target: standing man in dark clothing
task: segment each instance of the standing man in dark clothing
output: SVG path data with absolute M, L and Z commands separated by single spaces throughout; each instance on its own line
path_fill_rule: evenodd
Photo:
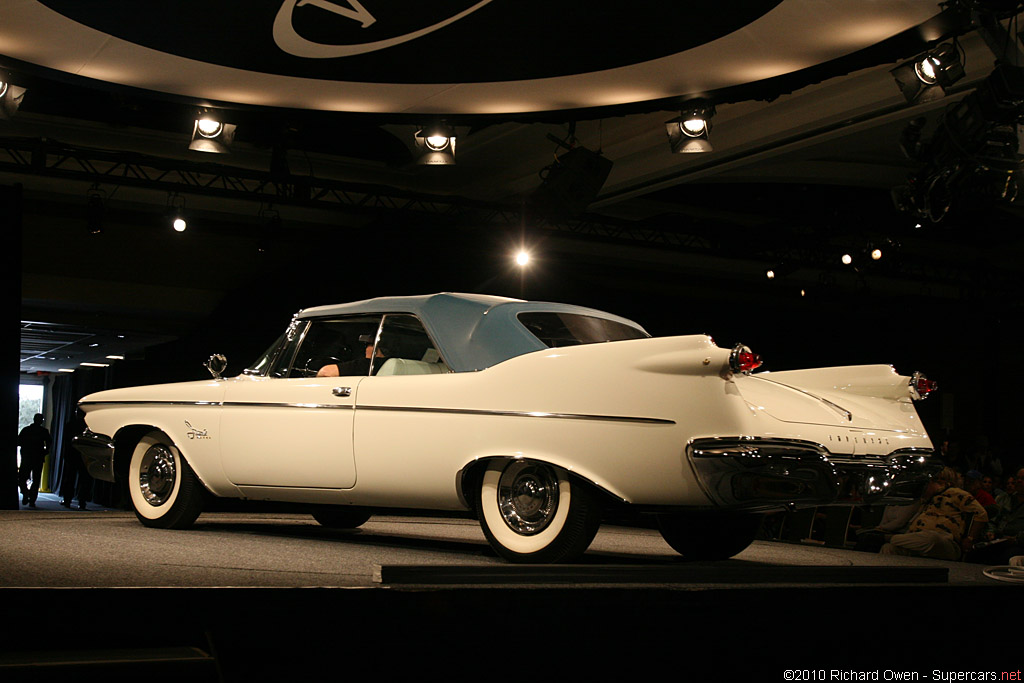
M 19 484 L 22 494 L 22 504 L 32 508 L 36 508 L 36 501 L 41 481 L 44 460 L 50 449 L 51 439 L 49 432 L 43 425 L 44 418 L 42 414 L 36 413 L 32 424 L 27 426 L 19 433 L 18 442 L 21 454 L 21 464 L 19 470 Z M 32 481 L 31 489 L 27 486 L 30 477 Z

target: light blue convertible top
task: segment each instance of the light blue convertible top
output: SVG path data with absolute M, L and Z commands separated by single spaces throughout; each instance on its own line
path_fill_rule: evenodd
M 321 306 L 302 310 L 295 317 L 299 319 L 386 313 L 407 313 L 416 315 L 423 323 L 449 367 L 456 372 L 481 370 L 519 355 L 545 349 L 545 345 L 518 321 L 517 315 L 523 311 L 572 313 L 614 321 L 643 330 L 641 326 L 627 319 L 594 309 L 560 303 L 534 302 L 495 296 L 455 293 L 441 293 L 429 295 L 377 298 L 345 304 Z

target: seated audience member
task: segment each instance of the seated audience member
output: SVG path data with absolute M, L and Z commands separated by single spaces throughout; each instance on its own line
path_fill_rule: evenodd
M 964 489 L 968 491 L 983 507 L 988 508 L 995 505 L 995 500 L 991 493 L 985 490 L 982 484 L 984 477 L 980 471 L 976 470 L 969 470 L 965 476 L 965 484 Z
M 987 475 L 982 478 L 981 487 L 994 498 L 992 499 L 997 499 L 1000 494 L 1004 493 L 1004 491 L 998 487 L 995 477 Z
M 1009 510 L 1012 506 L 1012 501 L 1015 493 L 1016 479 L 1015 475 L 1011 475 L 1006 478 L 1005 486 L 1005 490 L 1000 490 L 994 495 L 997 509 L 1002 510 Z
M 1009 564 L 1012 557 L 1024 554 L 1024 487 L 1021 483 L 1024 476 L 1024 468 L 1022 468 L 1008 486 L 1009 506 L 1004 508 L 997 507 L 998 512 L 986 532 L 986 542 L 968 554 L 966 559 L 971 562 L 996 565 Z
M 972 548 L 975 539 L 988 520 L 984 507 L 968 492 L 958 487 L 960 476 L 947 466 L 925 487 L 921 507 L 910 523 L 906 533 L 896 534 L 879 550 L 883 554 L 905 555 L 950 560 L 957 560 Z M 967 515 L 973 515 L 970 526 L 965 533 Z
M 910 522 L 920 507 L 921 501 L 916 501 L 911 505 L 889 505 L 885 507 L 882 517 L 877 526 L 868 528 L 863 528 L 856 531 L 856 541 L 855 550 L 870 552 L 878 552 L 882 545 L 889 541 L 894 534 L 903 533 L 907 530 Z

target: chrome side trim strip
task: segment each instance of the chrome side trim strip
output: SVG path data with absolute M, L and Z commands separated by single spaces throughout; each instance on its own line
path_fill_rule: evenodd
M 667 419 L 625 416 L 553 413 L 538 411 L 512 411 L 473 409 L 384 406 L 368 406 L 360 405 L 356 409 L 377 411 L 455 414 L 490 416 L 547 418 L 582 420 L 623 422 L 632 423 L 674 425 L 674 421 Z
M 98 405 L 176 405 L 199 406 L 213 406 L 218 407 L 223 405 L 223 402 L 215 401 L 165 401 L 143 400 L 121 400 L 117 401 L 80 401 L 78 405 L 83 406 L 89 405 L 93 406 Z
M 353 409 L 354 405 L 332 404 L 298 403 L 272 402 L 244 402 L 180 401 L 132 401 L 95 401 L 81 402 L 80 405 L 147 405 L 170 406 L 201 406 L 224 407 L 262 407 L 295 408 Z
M 351 410 L 355 407 L 350 404 L 327 404 L 305 403 L 264 402 L 225 402 L 220 405 L 227 407 L 261 407 L 284 408 L 303 408 L 326 409 L 340 409 Z
M 191 406 L 236 407 L 316 408 L 379 411 L 384 412 L 403 412 L 513 417 L 551 418 L 562 419 L 619 422 L 642 424 L 675 425 L 676 421 L 658 418 L 608 415 L 574 414 L 537 411 L 514 411 L 398 406 L 385 406 L 332 404 L 256 402 L 199 402 L 177 401 L 143 401 L 92 401 L 79 403 L 82 405 L 168 405 Z

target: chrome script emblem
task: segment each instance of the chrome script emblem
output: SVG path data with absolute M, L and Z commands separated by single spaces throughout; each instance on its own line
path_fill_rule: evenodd
M 186 419 L 185 423 L 189 430 L 186 434 L 188 439 L 208 439 L 213 438 L 208 435 L 208 429 L 199 430 L 192 426 Z

